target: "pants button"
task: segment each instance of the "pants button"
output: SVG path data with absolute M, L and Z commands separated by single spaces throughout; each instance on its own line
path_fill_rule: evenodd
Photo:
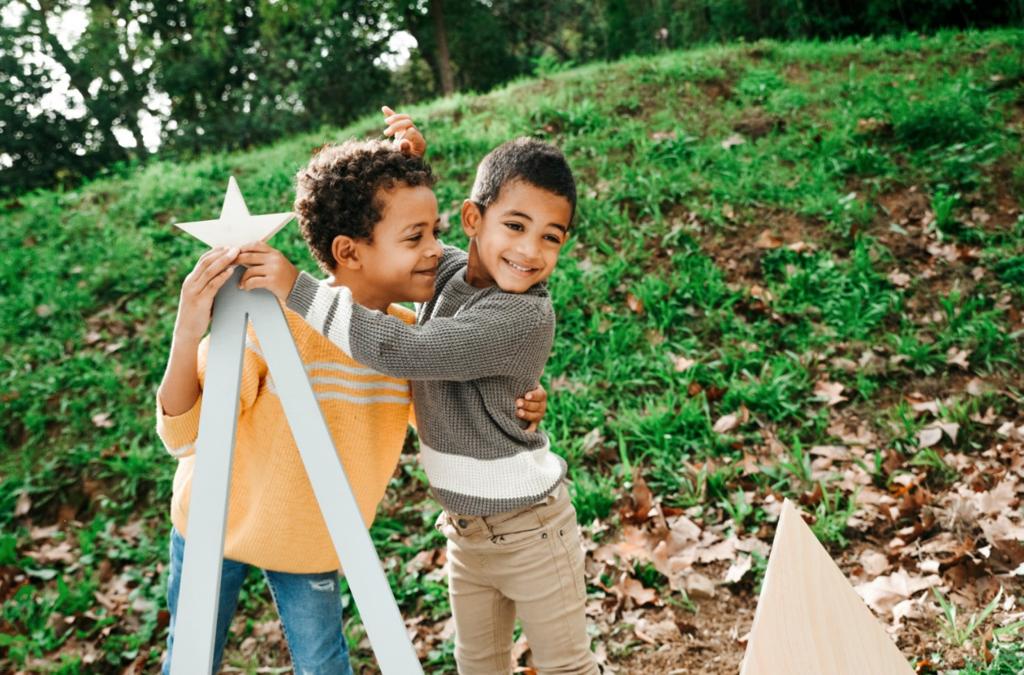
M 457 523 L 460 528 L 466 528 L 468 525 L 468 521 L 465 519 L 460 519 L 462 518 L 458 519 Z

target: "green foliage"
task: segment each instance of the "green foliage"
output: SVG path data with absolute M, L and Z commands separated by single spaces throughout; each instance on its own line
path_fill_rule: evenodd
M 959 82 L 926 99 L 898 98 L 899 105 L 893 112 L 895 137 L 912 148 L 921 149 L 940 144 L 946 145 L 973 141 L 990 129 L 993 123 L 992 116 L 984 114 L 987 100 L 984 90 L 969 83 Z
M 979 613 L 973 614 L 964 622 L 959 618 L 957 606 L 936 588 L 932 588 L 933 593 L 942 609 L 942 630 L 945 637 L 954 646 L 961 647 L 968 642 L 985 622 L 999 604 L 1003 594 L 1001 589 L 996 595 Z
M 815 507 L 815 521 L 811 528 L 820 541 L 845 547 L 850 543 L 845 535 L 848 521 L 857 508 L 855 494 L 845 495 L 837 490 L 830 493 L 824 484 L 820 484 L 821 494 L 821 499 Z
M 953 672 L 957 675 L 1017 675 L 1024 670 L 1024 649 L 1019 640 L 1011 641 L 993 646 L 992 650 L 994 657 L 991 662 L 979 661 L 973 661 L 964 668 Z
M 0 128 L 4 129 L 0 151 L 0 196 L 16 194 L 38 186 L 72 185 L 105 169 L 119 173 L 149 156 L 142 130 L 147 120 L 159 121 L 161 154 L 166 158 L 192 156 L 200 150 L 246 148 L 327 123 L 349 120 L 374 108 L 365 101 L 388 90 L 391 75 L 376 58 L 386 51 L 391 25 L 386 22 L 384 4 L 334 0 L 322 3 L 197 3 L 175 2 L 139 3 L 126 0 L 84 4 L 60 0 L 46 3 L 14 3 L 10 19 L 0 26 L 0 89 L 7 104 L 0 106 Z M 81 36 L 69 44 L 55 33 L 61 17 L 80 11 L 85 23 Z M 69 78 L 67 95 L 60 95 L 62 88 L 38 53 L 54 61 Z M 64 97 L 71 112 L 62 111 L 47 98 Z

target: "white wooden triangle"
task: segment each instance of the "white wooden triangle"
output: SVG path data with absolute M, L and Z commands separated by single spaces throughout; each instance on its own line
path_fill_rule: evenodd
M 883 628 L 857 594 L 790 501 L 786 500 L 782 509 L 740 675 L 913 675 L 913 671 Z
M 221 247 L 239 247 L 257 241 L 266 241 L 294 217 L 293 213 L 287 212 L 259 215 L 250 215 L 239 187 L 232 175 L 225 195 L 220 218 L 211 220 L 177 223 L 176 226 L 205 243 L 212 248 Z
M 240 387 L 247 320 L 251 320 L 312 488 L 382 672 L 386 675 L 422 675 L 422 670 L 311 385 L 278 300 L 263 288 L 245 292 L 237 287 L 245 268 L 239 268 L 218 292 L 214 302 L 205 385 L 199 425 L 171 667 L 171 675 L 198 675 L 211 672 L 231 471 L 236 436 Z M 231 178 L 220 220 L 185 225 L 225 224 L 241 239 L 215 244 L 187 227 L 178 226 L 211 245 L 240 245 L 273 235 L 293 214 L 249 215 L 237 185 Z M 220 226 L 198 229 L 220 243 Z

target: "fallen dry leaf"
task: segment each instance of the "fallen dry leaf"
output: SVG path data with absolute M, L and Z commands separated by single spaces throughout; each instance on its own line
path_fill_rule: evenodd
M 683 588 L 691 598 L 710 598 L 714 596 L 716 592 L 716 587 L 713 581 L 703 574 L 696 572 L 692 572 L 685 576 L 683 582 Z
M 31 508 L 32 502 L 31 498 L 27 492 L 23 491 L 19 495 L 16 502 L 14 512 L 14 516 L 17 517 L 23 516 L 29 512 Z
M 842 393 L 845 387 L 841 384 L 822 380 L 817 382 L 814 389 L 814 393 L 818 398 L 823 400 L 829 407 L 834 406 L 843 401 L 849 400 Z
M 644 302 L 631 292 L 626 294 L 626 304 L 630 310 L 637 314 L 644 314 Z
M 938 575 L 920 576 L 912 576 L 901 567 L 897 572 L 887 576 L 879 576 L 869 582 L 856 586 L 855 589 L 869 607 L 882 616 L 890 614 L 899 602 L 910 598 L 916 593 L 942 583 L 941 579 Z
M 749 411 L 745 406 L 741 406 L 736 412 L 724 415 L 717 420 L 713 427 L 713 431 L 720 434 L 728 433 L 741 424 L 746 423 L 749 419 Z
M 926 448 L 936 445 L 942 439 L 942 431 L 939 427 L 931 426 L 920 430 L 917 435 L 919 447 Z
M 724 583 L 738 583 L 746 574 L 751 569 L 752 563 L 752 556 L 746 555 L 741 555 L 732 563 L 726 572 L 724 579 Z
M 595 427 L 583 437 L 582 448 L 584 453 L 590 452 L 601 445 L 605 440 L 600 429 Z
M 950 439 L 952 443 L 956 443 L 957 438 L 960 425 L 957 423 L 952 423 L 935 421 L 919 431 L 917 435 L 920 448 L 926 448 L 936 445 L 941 439 L 943 434 L 947 435 Z
M 667 619 L 655 622 L 641 617 L 634 626 L 634 631 L 638 638 L 652 645 L 661 645 L 670 642 L 678 641 L 682 639 L 682 634 L 674 620 Z
M 910 275 L 898 270 L 892 270 L 887 277 L 890 282 L 895 286 L 902 288 L 904 288 L 908 286 L 911 280 Z
M 877 550 L 871 549 L 865 549 L 861 554 L 858 560 L 866 575 L 872 578 L 879 576 L 888 570 L 891 566 L 887 556 L 883 553 Z
M 727 150 L 732 147 L 740 145 L 746 142 L 743 136 L 739 134 L 733 134 L 721 142 L 721 147 Z
M 776 235 L 769 229 L 764 229 L 755 240 L 754 245 L 756 248 L 768 250 L 781 247 L 784 243 L 782 239 Z
M 657 600 L 657 594 L 655 590 L 644 587 L 640 581 L 623 573 L 618 581 L 612 590 L 618 597 L 631 599 L 637 606 L 655 603 Z
M 675 372 L 683 372 L 687 370 L 698 362 L 683 356 L 670 355 L 674 365 Z
M 952 347 L 946 352 L 946 360 L 947 364 L 957 366 L 965 370 L 969 370 L 969 363 L 967 359 L 971 352 L 970 350 L 960 349 Z
M 110 419 L 111 415 L 109 412 L 102 412 L 92 416 L 91 420 L 94 426 L 101 428 L 109 428 L 113 427 L 113 421 Z

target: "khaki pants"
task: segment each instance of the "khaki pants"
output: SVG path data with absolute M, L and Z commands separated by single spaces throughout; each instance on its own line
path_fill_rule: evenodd
M 515 617 L 519 617 L 539 674 L 598 674 L 598 669 L 586 630 L 583 555 L 575 513 L 564 483 L 542 503 L 523 510 L 484 517 L 465 516 L 442 512 L 435 525 L 447 538 L 450 599 L 455 622 L 455 655 L 460 675 L 498 675 L 512 672 L 511 648 Z

